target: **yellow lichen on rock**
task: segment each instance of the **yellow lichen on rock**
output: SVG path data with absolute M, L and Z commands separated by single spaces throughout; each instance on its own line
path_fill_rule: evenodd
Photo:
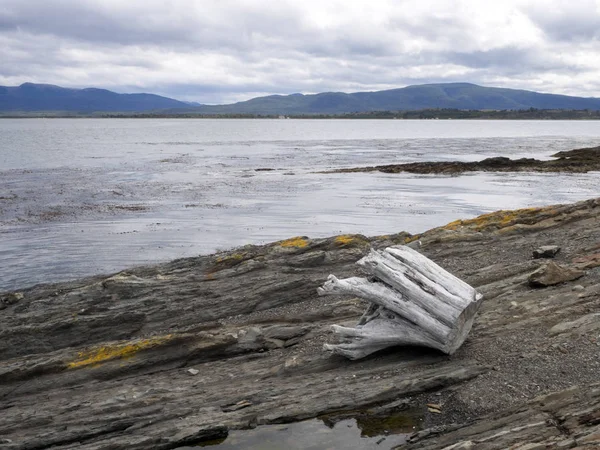
M 453 221 L 442 227 L 442 229 L 454 231 L 464 227 L 472 229 L 475 231 L 482 231 L 491 228 L 500 229 L 514 224 L 521 221 L 526 223 L 530 220 L 535 219 L 538 215 L 541 221 L 544 217 L 539 215 L 543 213 L 553 213 L 553 207 L 547 207 L 543 208 L 526 208 L 514 210 L 503 210 L 481 215 L 472 219 Z
M 404 244 L 407 244 L 415 241 L 419 239 L 420 239 L 421 235 L 419 234 L 415 235 L 413 235 L 404 239 Z
M 363 236 L 356 234 L 341 234 L 335 238 L 334 241 L 336 244 L 341 246 L 348 245 L 363 245 L 368 243 Z
M 97 347 L 84 352 L 79 352 L 75 360 L 66 364 L 69 369 L 77 369 L 92 366 L 96 366 L 105 362 L 116 359 L 123 359 L 131 357 L 140 351 L 152 348 L 168 342 L 172 337 L 172 335 L 165 335 L 167 336 L 156 337 L 121 343 L 115 343 Z
M 299 236 L 282 241 L 280 241 L 279 244 L 281 247 L 292 248 L 303 248 L 307 246 L 308 246 L 308 242 L 306 238 Z
M 340 247 L 349 246 L 362 246 L 369 245 L 369 242 L 364 236 L 356 234 L 354 235 L 346 234 L 348 235 L 340 235 L 335 237 L 334 242 L 337 246 L 342 246 Z
M 460 219 L 449 223 L 442 228 L 444 229 L 451 230 L 455 230 L 463 224 L 463 220 L 461 220 Z
M 336 243 L 341 245 L 345 245 L 349 244 L 353 242 L 355 238 L 351 235 L 340 235 L 336 237 L 335 240 Z
M 233 263 L 240 262 L 247 257 L 247 253 L 233 253 L 233 254 L 217 257 L 216 262 L 219 263 Z
M 212 274 L 221 270 L 233 268 L 239 264 L 252 258 L 252 255 L 246 252 L 234 252 L 236 253 L 225 254 L 220 256 L 216 256 L 214 261 L 214 265 L 210 268 L 206 274 L 208 276 Z M 213 277 L 209 278 L 213 280 Z

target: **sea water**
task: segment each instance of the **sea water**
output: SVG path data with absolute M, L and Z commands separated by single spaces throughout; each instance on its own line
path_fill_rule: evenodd
M 600 145 L 600 124 L 592 121 L 325 120 L 227 119 L 1 119 L 0 130 L 0 290 L 18 289 L 42 282 L 53 282 L 120 270 L 135 265 L 209 253 L 251 243 L 260 244 L 299 235 L 317 237 L 358 232 L 369 236 L 407 231 L 415 234 L 451 221 L 497 210 L 570 202 L 599 196 L 600 174 L 472 173 L 453 176 L 369 173 L 323 174 L 331 169 L 424 161 L 477 160 L 492 156 L 548 158 L 558 151 Z

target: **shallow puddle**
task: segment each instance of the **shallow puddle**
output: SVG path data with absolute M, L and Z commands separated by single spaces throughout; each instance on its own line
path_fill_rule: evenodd
M 192 447 L 181 447 L 180 450 L 186 449 L 213 448 L 220 450 L 278 450 L 282 449 L 297 450 L 335 450 L 339 449 L 352 450 L 375 449 L 379 450 L 390 449 L 405 442 L 411 434 L 421 428 L 422 418 L 411 412 L 404 412 L 383 417 L 363 415 L 353 418 L 345 418 L 340 420 L 331 416 L 320 419 L 313 419 L 295 423 L 260 426 L 250 430 L 230 430 L 228 437 L 222 440 L 207 442 L 201 445 Z

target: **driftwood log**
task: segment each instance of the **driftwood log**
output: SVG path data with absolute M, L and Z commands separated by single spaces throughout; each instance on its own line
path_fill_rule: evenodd
M 465 340 L 471 328 L 474 318 L 483 298 L 474 288 L 445 270 L 418 252 L 406 246 L 394 246 L 381 251 L 374 250 L 356 263 L 370 276 L 369 279 L 356 277 L 341 280 L 330 274 L 327 282 L 317 291 L 321 295 L 353 295 L 371 302 L 355 328 L 333 325 L 333 329 L 340 339 L 339 344 L 324 344 L 326 349 L 353 359 L 358 359 L 385 348 L 398 345 L 417 345 L 431 347 L 448 354 L 455 352 Z

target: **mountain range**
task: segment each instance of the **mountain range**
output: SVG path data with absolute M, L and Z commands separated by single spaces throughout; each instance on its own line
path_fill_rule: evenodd
M 186 108 L 191 106 L 187 103 L 161 96 L 143 93 L 137 94 L 119 94 L 108 90 L 95 88 L 73 89 L 44 84 L 25 83 L 17 87 L 10 87 L 0 86 L 0 111 L 22 111 L 26 112 L 57 111 L 89 113 L 98 111 L 105 112 L 137 112 L 153 110 L 161 110 L 169 108 Z
M 121 112 L 128 113 L 151 112 L 167 114 L 211 114 L 299 115 L 308 114 L 342 114 L 356 112 L 383 111 L 400 111 L 445 108 L 465 110 L 520 110 L 532 108 L 541 109 L 600 110 L 600 98 L 589 98 L 550 94 L 531 91 L 481 86 L 469 83 L 447 83 L 416 85 L 395 89 L 370 92 L 345 93 L 339 92 L 329 92 L 307 95 L 299 94 L 266 96 L 227 105 L 202 105 L 173 99 L 152 94 L 120 94 L 106 90 L 93 88 L 81 89 L 72 89 L 42 84 L 25 83 L 17 87 L 0 87 L 0 112 L 29 112 L 58 111 L 82 113 L 107 112 Z

